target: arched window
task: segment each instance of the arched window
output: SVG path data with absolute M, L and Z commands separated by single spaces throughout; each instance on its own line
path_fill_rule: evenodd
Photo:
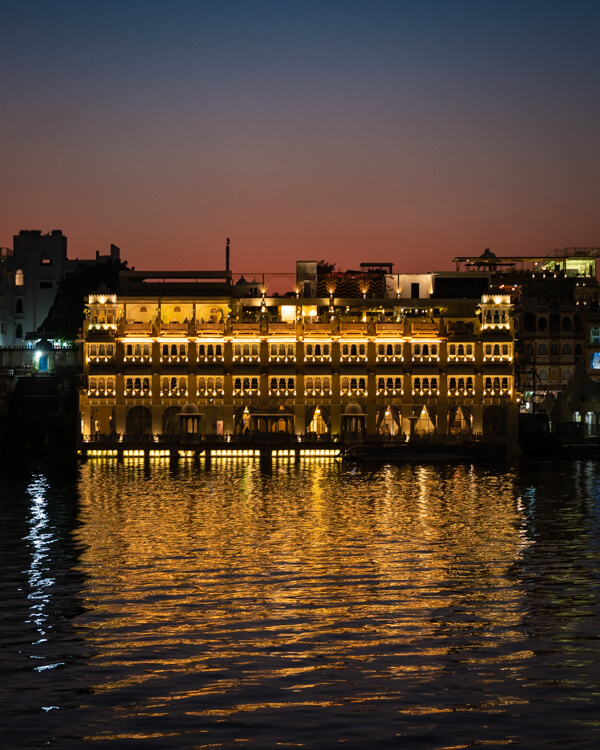
M 23 312 L 23 300 L 21 299 L 17 299 L 15 308 L 15 312 L 18 314 L 22 314 Z
M 20 323 L 16 325 L 16 331 L 15 335 L 17 339 L 22 339 L 23 337 L 23 327 Z
M 128 411 L 126 419 L 126 430 L 127 434 L 152 434 L 152 416 L 150 411 L 148 408 L 140 406 L 135 406 Z
M 22 269 L 18 269 L 15 274 L 15 286 L 23 286 L 24 284 L 24 276 L 23 271 Z

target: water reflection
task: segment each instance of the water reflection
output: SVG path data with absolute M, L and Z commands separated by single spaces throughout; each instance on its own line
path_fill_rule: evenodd
M 31 543 L 31 561 L 28 571 L 28 578 L 30 589 L 28 599 L 32 601 L 31 608 L 31 617 L 26 621 L 34 623 L 40 636 L 38 643 L 46 640 L 44 627 L 47 619 L 46 609 L 51 593 L 50 587 L 56 582 L 49 574 L 49 568 L 50 548 L 55 540 L 50 528 L 50 523 L 47 510 L 46 491 L 48 486 L 44 476 L 35 476 L 27 489 L 30 498 L 29 533 L 25 538 Z
M 63 748 L 81 748 L 87 740 L 120 748 L 268 747 L 409 747 L 442 748 L 510 744 L 531 748 L 559 743 L 595 747 L 600 739 L 596 710 L 600 645 L 597 638 L 599 558 L 600 482 L 594 464 L 543 465 L 502 470 L 467 466 L 389 466 L 367 471 L 324 459 L 303 463 L 246 461 L 150 463 L 135 461 L 91 463 L 81 467 L 78 480 L 79 515 L 77 525 L 60 521 L 64 504 L 55 478 L 41 471 L 28 481 L 23 519 L 28 529 L 19 534 L 27 587 L 27 658 L 56 669 L 16 673 L 11 685 L 28 685 L 28 712 L 60 706 L 22 729 L 22 748 L 56 741 Z M 18 617 L 4 631 L 14 638 Z
M 472 467 L 386 467 L 376 472 L 348 471 L 333 462 L 316 462 L 307 467 L 280 462 L 267 474 L 255 462 L 228 463 L 202 471 L 183 463 L 175 476 L 165 467 L 154 467 L 148 476 L 141 465 L 84 467 L 81 479 L 83 564 L 88 579 L 86 634 L 98 654 L 102 673 L 95 690 L 114 694 L 119 703 L 131 706 L 130 718 L 181 712 L 228 736 L 241 719 L 251 723 L 260 716 L 347 707 L 378 713 L 395 706 L 389 731 L 400 715 L 423 716 L 441 711 L 480 710 L 524 703 L 507 689 L 506 672 L 516 681 L 519 664 L 532 656 L 519 629 L 522 591 L 511 570 L 531 541 L 523 533 L 524 520 L 513 475 L 476 472 Z M 252 732 L 239 736 L 251 742 Z

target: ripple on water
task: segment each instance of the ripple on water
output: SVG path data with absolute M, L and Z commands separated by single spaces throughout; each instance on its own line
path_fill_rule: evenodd
M 18 748 L 55 740 L 64 748 L 107 742 L 113 747 L 332 747 L 458 747 L 511 744 L 526 747 L 572 743 L 593 747 L 600 737 L 596 716 L 599 649 L 596 637 L 598 561 L 598 481 L 589 464 L 498 471 L 467 466 L 408 466 L 349 472 L 333 461 L 282 465 L 272 472 L 252 462 L 214 464 L 210 469 L 182 463 L 175 472 L 166 465 L 86 464 L 68 493 L 42 471 L 33 481 L 9 486 L 16 500 L 10 520 L 21 536 L 11 542 L 19 566 L 8 560 L 2 649 L 11 655 L 10 689 L 26 691 L 9 716 Z

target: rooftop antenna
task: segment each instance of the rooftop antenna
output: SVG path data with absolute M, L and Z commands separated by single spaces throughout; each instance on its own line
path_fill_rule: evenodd
M 224 269 L 228 272 L 229 271 L 230 259 L 230 239 L 231 238 L 227 237 L 226 242 L 226 269 Z

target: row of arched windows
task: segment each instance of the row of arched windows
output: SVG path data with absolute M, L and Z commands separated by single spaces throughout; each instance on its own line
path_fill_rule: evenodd
M 552 313 L 548 315 L 537 315 L 534 313 L 525 313 L 523 319 L 524 329 L 527 331 L 538 331 L 543 332 L 547 331 L 556 332 L 560 331 L 571 332 L 573 329 L 573 318 L 570 316 L 562 316 L 558 313 Z
M 113 392 L 115 388 L 115 381 L 113 377 L 93 377 L 93 376 L 89 378 L 88 385 L 90 391 L 98 391 L 102 392 L 106 391 Z
M 184 376 L 177 377 L 163 377 L 161 383 L 163 392 L 174 391 L 178 390 L 181 392 L 187 392 L 187 378 Z
M 473 376 L 468 376 L 466 377 L 450 377 L 448 380 L 448 386 L 449 390 L 472 390 L 474 386 L 473 383 Z
M 428 390 L 432 390 L 436 391 L 438 386 L 438 381 L 437 377 L 421 377 L 417 376 L 413 378 L 413 391 Z
M 150 389 L 151 377 L 127 377 L 125 381 L 125 390 L 138 390 L 149 391 Z
M 307 376 L 305 379 L 305 391 L 316 390 L 320 390 L 329 391 L 331 388 L 331 381 L 329 376 L 315 377 Z
M 402 391 L 402 379 L 401 375 L 396 377 L 386 377 L 388 378 L 380 377 L 377 380 L 377 390 L 391 390 Z
M 492 390 L 496 391 L 509 389 L 509 377 L 486 377 L 484 381 L 484 386 L 485 390 Z
M 246 377 L 242 378 L 234 378 L 234 390 L 253 390 L 258 391 L 259 387 L 259 379 L 256 377 Z
M 349 377 L 342 377 L 340 383 L 342 391 L 351 390 L 361 390 L 363 391 L 367 389 L 366 378 L 362 377 L 357 378 L 355 377 L 347 378 Z
M 437 356 L 438 352 L 438 345 L 434 343 L 431 344 L 425 343 L 421 344 L 413 344 L 412 348 L 413 356 Z
M 272 377 L 270 380 L 270 390 L 275 391 L 294 390 L 295 386 L 295 378 L 291 377 L 287 378 L 283 377 L 278 378 Z

